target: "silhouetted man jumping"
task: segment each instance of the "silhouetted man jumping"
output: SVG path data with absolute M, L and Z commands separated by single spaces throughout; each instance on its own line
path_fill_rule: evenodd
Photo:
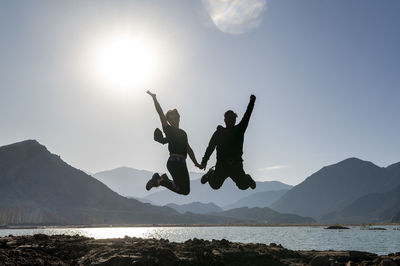
M 201 164 L 201 168 L 205 168 L 208 160 L 216 147 L 217 153 L 217 162 L 215 167 L 215 171 L 211 168 L 201 179 L 201 183 L 204 184 L 208 182 L 213 189 L 219 189 L 227 178 L 230 177 L 235 182 L 239 189 L 245 190 L 250 187 L 255 190 L 256 184 L 250 175 L 246 174 L 243 169 L 243 158 L 242 160 L 244 135 L 247 128 L 256 98 L 254 95 L 251 95 L 247 109 L 242 119 L 239 124 L 235 125 L 237 114 L 230 110 L 224 113 L 224 121 L 227 127 L 218 126 L 209 143 Z

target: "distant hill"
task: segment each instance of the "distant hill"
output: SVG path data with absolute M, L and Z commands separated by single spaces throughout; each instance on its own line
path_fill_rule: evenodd
M 1 147 L 0 148 L 0 224 L 105 224 L 139 224 L 148 223 L 152 224 L 191 223 L 235 223 L 241 220 L 214 216 L 197 215 L 193 214 L 183 215 L 168 207 L 159 207 L 142 203 L 136 200 L 123 197 L 111 190 L 101 182 L 81 171 L 74 168 L 66 163 L 58 156 L 50 153 L 45 147 L 34 140 L 29 140 Z
M 361 197 L 374 193 L 382 193 L 387 191 L 400 184 L 400 178 L 395 177 L 398 168 L 398 164 L 393 165 L 386 168 L 379 167 L 370 162 L 365 161 L 355 158 L 350 158 L 333 165 L 328 166 L 323 168 L 309 177 L 304 181 L 290 190 L 277 201 L 271 205 L 271 208 L 281 212 L 293 213 L 306 216 L 310 216 L 319 219 L 323 216 L 330 213 L 339 211 Z
M 225 211 L 218 213 L 213 214 L 218 215 L 240 219 L 247 220 L 250 222 L 258 223 L 275 224 L 311 224 L 317 222 L 313 218 L 309 217 L 303 217 L 298 215 L 292 214 L 286 214 L 277 212 L 267 207 L 261 208 L 256 207 L 254 208 L 243 207 L 241 208 L 237 208 Z
M 237 187 L 229 177 L 219 190 L 214 190 L 207 184 L 201 184 L 199 179 L 195 180 L 191 179 L 191 191 L 189 195 L 184 197 L 168 191 L 158 191 L 158 189 L 154 189 L 154 193 L 144 198 L 160 205 L 164 205 L 168 203 L 183 204 L 187 204 L 193 202 L 198 202 L 207 203 L 212 202 L 219 206 L 223 206 L 234 203 L 239 199 L 243 198 L 257 192 L 277 190 L 290 189 L 292 186 L 276 181 L 256 182 L 258 187 L 254 190 L 251 189 L 243 190 L 238 189 Z
M 324 215 L 321 220 L 323 221 L 334 221 L 340 223 L 363 223 L 386 222 L 391 222 L 392 219 L 400 209 L 400 185 L 390 191 L 382 193 L 374 193 L 368 194 L 359 198 L 338 211 Z
M 153 174 L 152 172 L 144 170 L 139 170 L 132 168 L 124 167 L 120 167 L 115 169 L 99 172 L 91 175 L 106 185 L 111 189 L 119 194 L 123 196 L 138 198 L 143 197 L 150 194 L 145 188 L 146 183 L 150 179 Z
M 192 203 L 180 205 L 174 204 L 172 203 L 165 205 L 183 214 L 184 213 L 189 212 L 201 214 L 206 214 L 214 212 L 219 212 L 223 211 L 222 208 L 221 208 L 213 203 L 192 202 Z
M 146 191 L 145 186 L 154 173 L 146 170 L 139 170 L 134 168 L 126 167 L 120 167 L 113 169 L 104 171 L 96 173 L 91 175 L 106 185 L 111 189 L 121 195 L 132 198 L 144 198 L 144 197 L 154 193 L 154 191 Z M 201 178 L 202 174 L 200 173 L 190 173 L 190 177 L 193 179 L 197 179 Z M 160 187 L 159 190 L 163 190 L 165 189 Z
M 222 207 L 226 210 L 235 208 L 246 207 L 268 207 L 273 203 L 283 196 L 288 190 L 279 190 L 275 191 L 269 191 L 257 192 L 241 199 L 231 204 Z

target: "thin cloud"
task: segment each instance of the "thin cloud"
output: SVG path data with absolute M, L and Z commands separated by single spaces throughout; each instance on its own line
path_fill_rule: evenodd
M 262 168 L 257 169 L 260 171 L 267 171 L 278 170 L 290 167 L 287 165 L 273 165 L 275 166 L 270 166 Z

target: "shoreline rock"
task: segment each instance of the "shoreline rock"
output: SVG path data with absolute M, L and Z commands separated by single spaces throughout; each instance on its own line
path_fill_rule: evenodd
M 356 251 L 293 251 L 273 243 L 269 245 L 252 243 L 248 244 L 232 242 L 224 239 L 211 241 L 194 238 L 183 243 L 177 243 L 164 239 L 147 239 L 128 237 L 117 239 L 94 239 L 77 235 L 73 236 L 61 235 L 50 236 L 42 234 L 31 236 L 10 236 L 0 238 L 0 264 L 11 265 L 135 265 L 261 265 L 387 265 L 400 265 L 400 252 L 393 254 L 379 256 L 372 253 Z
M 351 228 L 340 225 L 331 225 L 333 226 L 329 226 L 324 229 L 333 229 L 331 230 L 336 229 L 349 229 Z

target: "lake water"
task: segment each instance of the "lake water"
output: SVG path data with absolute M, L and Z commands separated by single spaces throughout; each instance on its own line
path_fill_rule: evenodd
M 196 238 L 208 240 L 217 239 L 217 240 L 226 239 L 233 242 L 254 243 L 263 243 L 267 244 L 274 243 L 280 244 L 286 248 L 294 250 L 351 250 L 366 251 L 382 255 L 396 252 L 400 252 L 400 226 L 380 226 L 388 230 L 363 230 L 357 226 L 351 227 L 347 230 L 327 230 L 320 226 L 284 227 L 248 227 L 244 226 L 236 227 L 217 227 L 116 227 L 94 228 L 54 228 L 32 229 L 0 229 L 0 236 L 7 236 L 11 234 L 16 236 L 21 235 L 31 235 L 41 233 L 49 235 L 62 234 L 73 235 L 77 234 L 98 239 L 109 238 L 122 238 L 125 236 L 146 238 L 167 239 L 174 242 L 183 242 L 189 239 Z

